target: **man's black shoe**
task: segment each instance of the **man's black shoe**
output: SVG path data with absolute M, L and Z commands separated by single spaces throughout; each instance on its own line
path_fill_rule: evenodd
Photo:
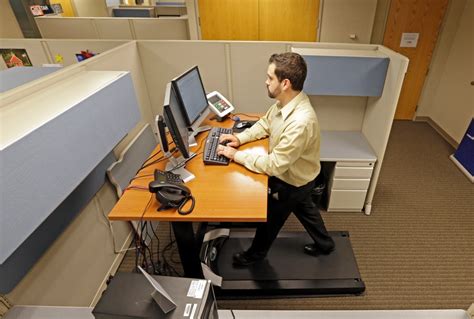
M 249 253 L 245 251 L 241 252 L 240 252 L 233 255 L 233 264 L 237 266 L 248 266 L 253 264 L 256 262 L 261 260 L 265 258 L 265 254 L 259 253 Z
M 304 246 L 304 252 L 309 255 L 316 256 L 323 255 L 327 255 L 334 251 L 334 248 L 324 251 L 319 248 L 314 244 L 308 244 Z

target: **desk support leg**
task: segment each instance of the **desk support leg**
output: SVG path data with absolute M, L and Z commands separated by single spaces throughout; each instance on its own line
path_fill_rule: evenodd
M 192 222 L 172 222 L 172 225 L 176 240 L 182 264 L 184 271 L 185 277 L 196 278 L 204 278 L 203 275 L 199 255 L 200 249 L 200 245 L 197 243 L 194 232 Z

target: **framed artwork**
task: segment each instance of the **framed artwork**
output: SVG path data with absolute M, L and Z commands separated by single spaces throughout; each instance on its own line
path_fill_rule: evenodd
M 96 55 L 95 53 L 88 51 L 90 50 L 85 50 L 75 54 L 76 56 L 77 61 L 80 62 L 87 59 L 92 57 Z
M 44 14 L 44 13 L 40 5 L 32 5 L 31 7 L 30 5 L 30 9 L 34 17 L 35 16 L 43 16 Z
M 54 3 L 50 5 L 52 6 L 51 7 L 54 12 L 54 13 L 59 14 L 63 13 L 63 9 L 60 3 Z
M 1 48 L 0 53 L 2 57 L 8 68 L 26 66 L 32 66 L 32 64 L 25 49 L 8 49 Z

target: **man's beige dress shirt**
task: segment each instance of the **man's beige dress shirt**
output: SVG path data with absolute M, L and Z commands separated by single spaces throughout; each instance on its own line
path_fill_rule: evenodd
M 282 108 L 278 103 L 272 105 L 265 115 L 254 125 L 236 136 L 242 144 L 269 136 L 269 153 L 264 155 L 253 153 L 249 151 L 236 151 L 234 158 L 236 162 L 255 172 L 274 176 L 291 185 L 299 187 L 315 179 L 320 171 L 320 130 L 319 123 L 314 110 L 308 97 L 303 91 Z

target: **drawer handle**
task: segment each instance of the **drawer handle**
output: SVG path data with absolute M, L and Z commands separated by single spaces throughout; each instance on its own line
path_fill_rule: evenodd
M 474 140 L 474 136 L 471 136 L 471 135 L 467 133 L 466 135 L 468 135 L 466 136 L 472 140 Z

